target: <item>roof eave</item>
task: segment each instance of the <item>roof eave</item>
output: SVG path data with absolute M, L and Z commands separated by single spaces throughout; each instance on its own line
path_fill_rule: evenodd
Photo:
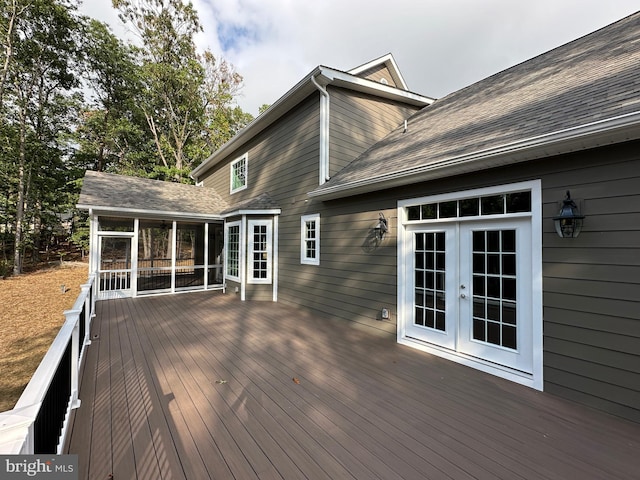
M 328 67 L 319 66 L 306 76 L 272 105 L 205 160 L 191 172 L 191 177 L 197 181 L 200 175 L 213 167 L 235 149 L 267 128 L 315 91 L 316 88 L 311 81 L 312 76 L 323 86 L 332 85 L 367 93 L 390 99 L 399 100 L 414 106 L 423 107 L 432 104 L 435 99 L 404 90 L 384 85 L 377 82 L 360 78 Z
M 75 207 L 81 210 L 88 210 L 99 215 L 107 215 L 119 214 L 123 216 L 133 217 L 148 218 L 152 219 L 157 218 L 171 218 L 187 220 L 223 220 L 223 216 L 218 213 L 207 214 L 191 212 L 167 211 L 129 208 L 100 205 L 79 204 Z
M 322 187 L 308 193 L 310 197 L 325 200 L 337 199 L 430 180 L 529 161 L 633 140 L 640 139 L 640 112 L 633 112 L 628 114 L 542 135 L 465 155 L 453 157 L 436 163 L 378 176 L 341 185 Z
M 227 212 L 221 216 L 226 219 L 232 217 L 246 215 L 250 215 L 254 216 L 259 215 L 281 215 L 281 208 L 276 208 L 274 209 L 262 209 L 264 210 L 256 209 L 240 209 Z

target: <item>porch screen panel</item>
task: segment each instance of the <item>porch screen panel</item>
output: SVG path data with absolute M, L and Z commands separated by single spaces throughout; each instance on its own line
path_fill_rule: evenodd
M 101 239 L 100 260 L 100 291 L 127 290 L 131 287 L 131 239 L 127 237 L 104 237 Z
M 205 269 L 204 260 L 204 224 L 177 223 L 176 248 L 176 261 L 175 284 L 176 288 L 182 288 L 199 287 L 204 285 L 204 273 Z
M 158 221 L 140 221 L 139 229 L 138 252 L 138 282 L 137 287 L 138 291 L 166 290 L 171 288 L 172 265 L 172 222 Z
M 415 302 L 414 321 L 415 325 L 438 330 L 445 332 L 445 232 L 423 232 L 415 234 Z

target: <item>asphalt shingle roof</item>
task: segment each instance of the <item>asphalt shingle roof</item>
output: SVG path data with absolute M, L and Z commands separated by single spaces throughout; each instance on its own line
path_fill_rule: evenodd
M 271 197 L 268 193 L 263 193 L 258 196 L 251 198 L 233 205 L 221 212 L 224 215 L 239 211 L 246 211 L 251 210 L 258 211 L 262 211 L 280 209 L 280 207 Z
M 91 171 L 86 171 L 82 188 L 78 203 L 81 208 L 97 207 L 117 211 L 122 209 L 154 212 L 178 212 L 184 215 L 218 215 L 230 206 L 213 189 L 163 181 Z
M 349 188 L 353 184 L 387 176 L 392 172 L 405 172 L 490 149 L 611 118 L 640 111 L 640 11 L 602 29 L 455 92 L 424 108 L 408 120 L 408 129 L 405 134 L 401 126 L 361 155 L 314 192 L 320 194 L 333 188 Z

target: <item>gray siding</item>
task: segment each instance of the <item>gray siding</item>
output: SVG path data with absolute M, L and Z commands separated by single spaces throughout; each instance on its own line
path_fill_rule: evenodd
M 459 177 L 388 191 L 323 204 L 321 263 L 314 277 L 305 276 L 306 285 L 316 285 L 314 297 L 302 296 L 297 300 L 333 315 L 388 331 L 395 332 L 395 304 L 396 261 L 395 229 L 397 225 L 394 208 L 398 199 L 407 198 L 540 178 L 543 190 L 543 291 L 544 315 L 544 390 L 640 422 L 640 154 L 639 143 L 621 146 L 605 148 Z M 586 219 L 583 231 L 578 239 L 560 239 L 555 233 L 552 221 L 567 188 L 579 202 Z M 379 250 L 367 252 L 360 246 L 367 230 L 375 225 L 379 210 L 385 212 L 392 228 Z M 381 305 L 392 307 L 392 322 L 374 320 Z
M 640 142 L 609 147 L 503 168 L 344 199 L 324 202 L 308 198 L 306 194 L 318 184 L 318 95 L 312 95 L 298 110 L 258 136 L 244 149 L 239 149 L 229 160 L 249 151 L 249 188 L 229 198 L 229 163 L 215 169 L 204 184 L 213 187 L 227 200 L 238 201 L 267 192 L 283 207 L 279 225 L 279 301 L 308 308 L 376 329 L 383 334 L 394 334 L 396 329 L 396 204 L 401 199 L 541 178 L 543 206 L 544 387 L 546 391 L 640 422 L 640 197 Z M 584 230 L 578 239 L 559 239 L 555 233 L 552 221 L 567 188 L 579 202 L 586 217 Z M 321 213 L 320 266 L 300 265 L 300 215 Z M 381 210 L 389 220 L 391 229 L 381 244 L 374 248 L 368 240 Z M 340 118 L 339 93 L 332 90 L 332 114 Z M 379 320 L 382 307 L 391 309 L 392 320 Z M 335 146 L 331 155 L 338 153 L 343 146 Z M 248 295 L 261 297 L 259 289 Z M 333 122 L 334 134 L 340 129 Z
M 330 136 L 330 175 L 334 175 L 376 142 L 401 125 L 403 121 L 416 112 L 419 108 L 379 99 L 363 94 L 336 88 L 329 88 L 331 113 Z
M 357 76 L 360 77 L 377 82 L 381 82 L 383 78 L 386 80 L 388 85 L 394 87 L 398 87 L 395 82 L 388 68 L 384 64 L 375 66 L 358 74 Z

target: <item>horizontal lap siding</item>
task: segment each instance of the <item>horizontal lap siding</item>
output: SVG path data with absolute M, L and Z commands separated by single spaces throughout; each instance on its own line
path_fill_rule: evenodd
M 545 218 L 543 240 L 545 390 L 640 422 L 640 159 L 637 142 L 624 147 L 605 148 L 571 156 L 580 160 L 564 162 L 566 171 L 561 175 L 543 176 L 543 209 Z M 576 199 L 585 218 L 583 231 L 577 239 L 561 239 L 555 234 L 551 219 L 557 213 L 566 189 Z
M 314 296 L 301 293 L 304 302 L 335 315 L 390 331 L 395 328 L 396 291 L 396 221 L 396 200 L 535 179 L 542 180 L 544 360 L 544 390 L 640 422 L 640 221 L 640 167 L 639 142 L 621 146 L 605 148 L 452 178 L 347 199 L 324 202 L 322 212 L 321 268 L 316 277 L 305 277 L 305 282 L 318 282 L 319 294 Z M 577 239 L 561 239 L 555 233 L 552 217 L 556 215 L 567 188 L 586 216 L 583 231 Z M 366 253 L 362 247 L 362 240 L 376 223 L 379 211 L 383 211 L 391 226 L 381 249 Z M 391 305 L 393 322 L 375 320 L 379 307 Z
M 360 93 L 350 92 L 337 88 L 330 88 L 330 109 L 331 113 L 330 136 L 330 174 L 334 175 L 354 159 L 393 130 L 397 128 L 409 117 L 416 112 L 418 108 L 379 99 Z
M 363 78 L 377 82 L 380 82 L 383 77 L 386 80 L 389 86 L 398 87 L 395 83 L 391 74 L 388 68 L 384 65 L 377 65 L 366 70 L 358 74 L 358 76 Z
M 279 301 L 315 309 L 333 316 L 376 328 L 381 332 L 394 333 L 396 326 L 396 208 L 398 200 L 535 179 L 542 180 L 543 222 L 544 384 L 545 390 L 640 422 L 640 371 L 640 160 L 640 143 L 636 142 L 480 172 L 349 198 L 324 202 L 308 198 L 306 194 L 318 185 L 318 95 L 309 98 L 302 110 L 284 121 L 284 128 L 271 129 L 254 142 L 249 151 L 249 188 L 237 196 L 239 200 L 267 191 L 280 204 L 282 211 L 279 222 Z M 586 216 L 583 232 L 578 239 L 559 239 L 555 233 L 552 218 L 556 215 L 567 188 Z M 300 265 L 300 215 L 321 214 L 320 266 Z M 377 222 L 379 211 L 389 219 L 390 229 L 380 246 L 372 246 L 368 240 Z M 222 179 L 210 183 L 224 195 L 228 192 L 228 168 L 227 164 Z M 341 116 L 339 95 L 335 89 L 332 93 L 332 115 Z M 382 307 L 391 310 L 391 320 L 379 320 Z M 331 159 L 335 168 L 340 149 L 334 146 Z M 334 139 L 346 133 L 332 123 Z

